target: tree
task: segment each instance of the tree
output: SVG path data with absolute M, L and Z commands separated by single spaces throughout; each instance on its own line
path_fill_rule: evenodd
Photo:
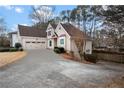
M 73 22 L 77 21 L 76 20 L 77 10 L 77 8 L 74 8 L 71 12 L 70 16 L 70 20 Z
M 6 31 L 6 24 L 3 18 L 0 18 L 0 46 L 4 46 L 4 42 L 6 38 L 5 39 L 6 35 L 5 33 Z
M 62 21 L 65 21 L 70 22 L 71 10 L 64 10 L 60 12 L 61 17 Z
M 49 6 L 42 5 L 38 6 L 32 6 L 31 9 L 32 7 L 32 12 L 29 16 L 32 20 L 34 23 L 45 23 L 52 19 L 53 17 L 53 13 L 55 9 L 55 7 L 53 6 Z
M 111 45 L 115 48 L 124 48 L 123 41 L 124 31 L 124 27 L 123 29 L 124 25 L 124 6 L 119 5 L 115 6 L 111 5 L 109 6 L 107 6 L 107 10 L 104 10 L 102 14 L 101 14 L 104 18 L 105 21 L 104 22 L 106 28 L 105 28 L 107 31 L 107 37 L 111 39 L 112 40 L 112 44 Z
M 82 23 L 83 32 L 84 31 L 86 35 L 87 27 L 87 23 L 89 15 L 89 12 L 90 6 L 87 5 L 83 6 L 85 5 L 80 5 L 78 6 L 77 7 L 77 12 L 78 16 L 77 14 L 77 19 L 81 21 L 80 22 Z
M 101 16 L 100 15 L 103 10 L 102 6 L 90 6 L 89 14 L 88 17 L 89 15 L 88 22 L 89 26 L 88 24 L 89 28 L 90 36 L 94 38 L 96 37 L 97 32 L 95 31 L 100 31 L 100 29 L 103 23 L 103 17 Z

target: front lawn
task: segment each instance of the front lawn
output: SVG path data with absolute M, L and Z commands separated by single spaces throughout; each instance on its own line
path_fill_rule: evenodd
M 0 67 L 4 66 L 17 60 L 20 59 L 26 55 L 26 52 L 25 51 L 21 52 L 20 51 L 18 52 L 0 52 Z

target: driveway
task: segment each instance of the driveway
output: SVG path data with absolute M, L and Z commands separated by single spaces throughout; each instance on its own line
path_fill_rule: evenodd
M 102 87 L 101 85 L 106 82 L 108 82 L 113 78 L 118 77 L 118 78 L 124 75 L 124 64 L 108 63 L 102 62 L 95 64 L 85 64 L 67 60 L 54 53 L 53 51 L 47 50 L 43 49 L 45 50 L 33 50 L 27 51 L 27 56 L 22 59 L 18 60 L 18 61 L 8 65 L 1 68 L 0 69 L 0 87 L 15 87 L 13 88 L 20 87 L 29 87 L 27 88 L 34 87 L 58 87 L 65 87 L 63 88 L 70 87 Z

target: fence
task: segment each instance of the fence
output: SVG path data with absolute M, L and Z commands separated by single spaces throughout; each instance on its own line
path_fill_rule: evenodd
M 93 54 L 94 52 L 97 56 L 98 60 L 102 60 L 115 62 L 124 63 L 124 53 L 118 52 L 112 52 L 100 50 L 93 50 Z

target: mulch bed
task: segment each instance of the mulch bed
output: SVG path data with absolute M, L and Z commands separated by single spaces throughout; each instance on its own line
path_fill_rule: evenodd
M 63 54 L 59 54 L 66 59 L 72 60 L 75 61 L 86 64 L 94 64 L 94 63 L 87 61 L 84 60 L 82 61 L 68 53 L 61 53 Z

